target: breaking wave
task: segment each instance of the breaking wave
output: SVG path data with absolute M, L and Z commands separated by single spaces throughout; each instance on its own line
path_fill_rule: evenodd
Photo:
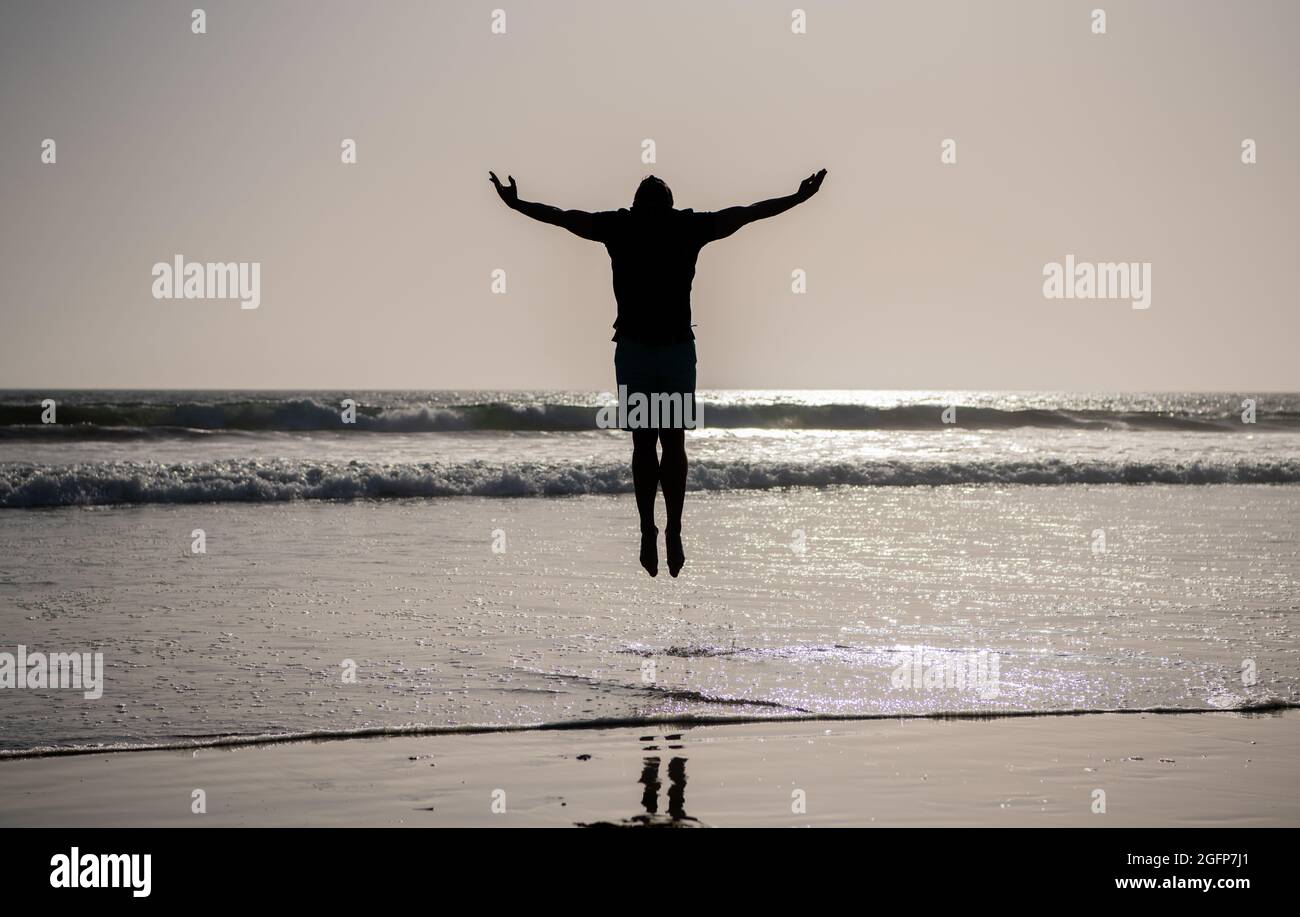
M 50 465 L 23 463 L 0 465 L 0 509 L 86 505 L 377 499 L 456 496 L 511 497 L 626 493 L 633 489 L 626 463 L 490 462 L 389 464 L 360 462 L 336 463 L 281 459 L 215 461 L 171 464 L 115 462 Z M 1168 462 L 1033 460 L 975 460 L 960 462 L 913 459 L 817 463 L 701 460 L 691 463 L 688 486 L 695 490 L 756 490 L 786 487 L 874 486 L 1122 484 L 1300 484 L 1300 458 L 1293 459 Z
M 217 433 L 327 431 L 401 433 L 484 431 L 555 432 L 595 430 L 598 404 L 499 401 L 452 405 L 395 406 L 357 405 L 355 423 L 342 423 L 340 406 L 312 398 L 252 400 L 59 404 L 56 424 L 41 424 L 39 404 L 0 403 L 0 437 L 14 439 L 46 437 L 105 438 L 198 435 Z M 1002 408 L 957 405 L 956 420 L 965 429 L 1057 428 L 1087 430 L 1168 430 L 1222 432 L 1276 429 L 1300 429 L 1300 412 L 1288 410 L 1261 411 L 1256 424 L 1244 425 L 1235 411 Z M 702 398 L 704 426 L 718 428 L 865 430 L 910 430 L 943 429 L 943 404 L 911 404 L 886 407 L 844 403 L 712 403 Z

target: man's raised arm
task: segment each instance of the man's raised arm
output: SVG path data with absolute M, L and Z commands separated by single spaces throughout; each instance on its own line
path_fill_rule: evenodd
M 732 207 L 713 213 L 714 221 L 713 239 L 726 238 L 748 223 L 780 214 L 809 199 L 818 191 L 827 173 L 824 169 L 803 180 L 797 192 L 788 196 L 762 201 L 751 205 Z
M 591 213 L 578 210 L 561 210 L 553 206 L 535 202 L 529 202 L 519 198 L 517 185 L 512 176 L 508 176 L 509 186 L 503 186 L 494 172 L 489 171 L 490 179 L 502 199 L 510 208 L 536 220 L 561 227 L 583 238 L 595 241 L 602 241 L 596 233 L 595 222 Z

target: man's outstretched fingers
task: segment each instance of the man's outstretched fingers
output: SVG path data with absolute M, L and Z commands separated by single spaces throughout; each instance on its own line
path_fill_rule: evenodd
M 514 207 L 518 199 L 518 191 L 516 183 L 513 176 L 509 176 L 509 186 L 503 186 L 495 172 L 490 170 L 489 173 L 490 179 L 494 186 L 498 194 L 507 205 Z
M 824 168 L 805 179 L 801 185 L 801 189 L 806 189 L 806 193 L 810 196 L 818 191 L 827 172 Z

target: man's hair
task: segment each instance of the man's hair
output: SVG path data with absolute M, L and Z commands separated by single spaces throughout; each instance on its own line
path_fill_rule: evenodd
M 648 175 L 641 182 L 635 194 L 633 204 L 633 209 L 654 210 L 667 210 L 673 208 L 673 195 L 667 184 L 654 175 Z

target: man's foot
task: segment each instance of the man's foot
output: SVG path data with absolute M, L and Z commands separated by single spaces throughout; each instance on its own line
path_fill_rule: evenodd
M 685 562 L 680 531 L 675 532 L 670 530 L 665 532 L 667 562 L 670 575 L 676 579 Z
M 658 568 L 657 538 L 658 532 L 657 527 L 641 531 L 640 563 L 651 577 L 657 576 Z

